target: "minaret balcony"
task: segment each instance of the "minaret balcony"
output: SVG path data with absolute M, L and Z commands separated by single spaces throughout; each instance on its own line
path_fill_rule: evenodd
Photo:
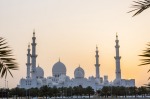
M 31 70 L 31 73 L 35 73 L 35 70 Z
M 96 55 L 94 56 L 98 58 L 99 56 L 100 55 Z
M 33 46 L 34 46 L 38 45 L 35 43 L 30 44 Z
M 100 64 L 95 64 L 96 68 L 98 66 L 99 68 Z
M 37 55 L 31 55 L 32 59 L 34 57 L 37 57 Z
M 114 47 L 116 48 L 120 48 L 120 46 L 118 45 L 116 46 Z
M 32 64 L 30 63 L 26 63 L 27 66 L 30 66 Z
M 116 59 L 121 59 L 121 56 L 116 56 L 118 57 L 113 57 Z

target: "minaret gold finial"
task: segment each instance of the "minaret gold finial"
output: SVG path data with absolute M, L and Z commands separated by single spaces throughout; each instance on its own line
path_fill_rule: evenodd
M 33 37 L 35 37 L 35 28 L 33 31 Z
M 118 41 L 118 33 L 116 31 L 116 38 Z
M 28 49 L 30 49 L 30 42 L 28 45 Z
M 98 46 L 96 44 L 96 51 L 98 51 Z

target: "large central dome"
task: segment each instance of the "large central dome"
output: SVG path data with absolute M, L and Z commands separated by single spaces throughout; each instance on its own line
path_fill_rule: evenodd
M 61 61 L 60 63 L 60 59 L 58 62 L 54 64 L 52 69 L 53 77 L 58 77 L 63 74 L 64 75 L 66 75 L 66 67 Z

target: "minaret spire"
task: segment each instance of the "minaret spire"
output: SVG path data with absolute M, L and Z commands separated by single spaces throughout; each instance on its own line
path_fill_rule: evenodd
M 28 45 L 28 47 L 27 52 L 28 50 L 27 57 L 27 64 L 26 62 L 27 70 L 27 74 L 26 78 L 30 78 L 30 64 L 31 66 L 30 59 L 30 55 L 31 57 L 30 50 L 30 45 Z
M 121 57 L 119 55 L 119 46 L 120 48 L 119 44 L 118 35 L 116 33 L 116 41 L 115 39 L 116 45 L 115 44 L 116 52 L 116 56 L 114 57 L 116 61 L 116 79 L 119 80 L 121 79 L 121 75 L 120 62 Z
M 96 60 L 96 65 L 95 63 L 96 71 L 96 78 L 100 78 L 99 68 L 100 66 L 99 62 L 99 58 L 98 51 L 99 53 L 98 48 L 96 45 L 96 56 L 95 54 Z
M 36 51 L 36 44 L 35 39 L 36 41 L 35 32 L 36 31 L 33 31 L 32 44 L 32 56 L 31 54 L 32 62 L 32 72 L 31 72 L 32 74 L 32 78 L 36 78 L 36 56 L 37 58 Z

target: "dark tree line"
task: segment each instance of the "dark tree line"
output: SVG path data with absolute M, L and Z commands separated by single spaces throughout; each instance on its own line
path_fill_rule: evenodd
M 25 97 L 29 99 L 31 97 L 43 97 L 43 99 L 45 98 L 47 99 L 49 97 L 59 97 L 63 98 L 66 97 L 70 97 L 77 96 L 77 99 L 79 95 L 80 97 L 85 96 L 89 96 L 89 99 L 91 95 L 94 95 L 95 91 L 94 93 L 94 89 L 92 89 L 92 87 L 83 88 L 82 86 L 70 87 L 66 88 L 68 87 L 59 87 L 61 88 L 53 87 L 53 88 L 46 86 L 44 86 L 38 89 L 38 88 L 23 89 L 25 88 L 18 88 L 6 89 L 8 90 L 4 89 L 0 89 L 0 98 L 3 97 L 15 97 L 15 99 L 23 99 L 21 98 Z
M 137 95 L 144 97 L 148 95 L 150 95 L 150 88 L 144 86 L 140 87 L 131 87 L 113 86 L 104 86 L 101 90 L 97 90 L 95 93 L 93 88 L 92 90 L 92 87 L 83 88 L 82 86 L 68 87 L 59 87 L 61 88 L 53 87 L 53 88 L 46 86 L 44 86 L 40 88 L 32 88 L 28 89 L 20 88 L 4 89 L 0 89 L 0 98 L 3 97 L 15 97 L 15 99 L 22 99 L 22 97 L 26 97 L 28 99 L 32 97 L 41 97 L 47 99 L 49 97 L 62 97 L 60 98 L 69 97 L 67 98 L 71 97 L 76 96 L 75 98 L 83 98 L 83 96 L 88 96 L 90 99 L 90 96 L 95 94 L 96 92 L 99 96 L 107 98 L 111 96 L 113 97 L 117 97 L 122 96 L 126 98 L 128 96 L 137 97 Z
M 150 89 L 144 86 L 138 88 L 136 87 L 130 87 L 116 86 L 104 86 L 101 90 L 97 90 L 98 95 L 106 98 L 109 96 L 116 97 L 117 98 L 119 96 L 124 96 L 126 99 L 126 96 L 130 96 L 137 97 L 137 95 L 139 95 L 143 97 L 147 96 L 145 95 L 150 95 Z

